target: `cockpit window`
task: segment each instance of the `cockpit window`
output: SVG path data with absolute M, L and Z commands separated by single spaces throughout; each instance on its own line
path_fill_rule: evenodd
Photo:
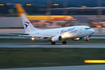
M 85 30 L 92 29 L 90 28 L 85 28 Z

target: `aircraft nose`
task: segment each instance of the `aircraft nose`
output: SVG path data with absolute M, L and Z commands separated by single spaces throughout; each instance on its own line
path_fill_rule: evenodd
M 96 31 L 93 29 L 91 29 L 92 34 Z

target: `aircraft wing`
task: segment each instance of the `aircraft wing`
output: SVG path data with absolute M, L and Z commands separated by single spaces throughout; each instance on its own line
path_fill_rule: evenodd
M 28 35 L 30 36 L 25 36 L 32 39 L 38 39 L 36 38 L 40 39 L 44 39 L 51 40 L 51 38 L 54 36 L 38 36 L 36 35 L 32 36 Z
M 11 35 L 28 35 L 30 34 L 18 33 L 8 33 Z
M 26 36 L 25 35 L 30 37 L 39 38 L 43 37 L 44 38 L 50 38 L 54 36 L 43 36 L 35 35 L 31 35 L 23 33 L 9 33 L 9 35 L 20 35 L 24 36 L 22 35 Z

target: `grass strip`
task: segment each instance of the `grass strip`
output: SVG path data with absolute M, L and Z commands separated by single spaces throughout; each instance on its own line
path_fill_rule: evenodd
M 83 49 L 79 48 L 62 48 L 64 49 L 60 48 L 0 48 L 0 68 L 11 68 L 26 67 L 37 67 L 52 66 L 61 66 L 76 65 L 88 65 L 84 63 L 84 60 L 105 60 L 105 49 L 103 48 L 101 49 L 97 48 L 91 49 L 93 48 L 86 48 L 88 49 L 82 48 Z

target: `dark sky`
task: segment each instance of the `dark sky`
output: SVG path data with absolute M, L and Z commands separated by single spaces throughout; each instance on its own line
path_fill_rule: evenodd
M 46 5 L 47 4 L 47 0 L 0 0 L 0 3 L 19 3 L 23 4 L 28 3 L 40 5 Z M 97 0 L 67 0 L 67 4 L 70 5 L 75 5 L 73 6 L 77 5 L 79 6 L 82 5 L 89 5 L 89 4 L 93 5 L 97 5 Z M 65 0 L 51 0 L 51 3 L 56 3 L 63 4 Z M 102 0 L 102 3 L 105 3 L 105 0 Z

